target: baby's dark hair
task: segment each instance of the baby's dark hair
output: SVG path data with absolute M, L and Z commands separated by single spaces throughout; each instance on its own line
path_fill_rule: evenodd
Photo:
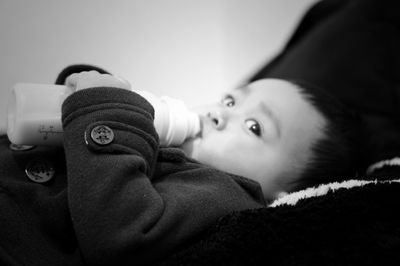
M 360 150 L 361 140 L 362 120 L 358 114 L 322 88 L 316 86 L 300 80 L 288 80 L 299 87 L 302 93 L 309 101 L 323 116 L 328 123 L 324 129 L 324 137 L 312 145 L 312 159 L 308 162 L 299 178 L 294 181 L 294 190 L 299 190 L 308 187 L 331 182 L 354 178 L 358 175 L 361 162 Z

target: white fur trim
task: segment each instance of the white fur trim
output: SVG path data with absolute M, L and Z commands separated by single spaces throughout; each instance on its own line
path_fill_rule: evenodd
M 336 190 L 344 188 L 349 189 L 354 187 L 358 187 L 366 185 L 366 184 L 389 183 L 395 182 L 400 183 L 400 179 L 389 180 L 379 181 L 375 179 L 370 181 L 362 180 L 349 180 L 341 182 L 336 182 L 320 185 L 317 187 L 312 187 L 299 191 L 288 194 L 287 195 L 277 199 L 271 203 L 268 207 L 274 207 L 286 204 L 287 205 L 294 205 L 301 199 L 321 196 L 325 195 L 330 191 L 334 192 Z
M 370 174 L 375 171 L 379 169 L 384 167 L 385 166 L 400 166 L 400 157 L 396 157 L 394 158 L 380 161 L 371 165 L 367 168 L 366 174 Z

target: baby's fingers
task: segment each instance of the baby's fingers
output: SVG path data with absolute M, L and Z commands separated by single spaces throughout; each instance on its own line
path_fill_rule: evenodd
M 97 84 L 102 84 L 99 81 L 102 74 L 96 71 L 86 71 L 78 73 L 71 74 L 71 75 L 67 77 L 65 84 L 70 87 L 75 91 L 78 91 L 84 89 L 97 86 Z
M 88 72 L 82 72 L 73 74 L 69 76 L 66 80 L 66 85 L 70 87 L 74 91 L 78 91 L 84 89 L 92 88 L 97 87 L 108 87 L 119 88 L 123 89 L 130 90 L 131 88 L 130 84 L 124 79 L 113 76 L 109 74 L 101 74 L 96 71 L 90 71 Z
M 65 83 L 65 85 L 69 87 L 73 88 L 74 92 L 75 91 L 77 82 L 77 77 L 78 73 L 75 73 L 70 75 L 66 78 Z

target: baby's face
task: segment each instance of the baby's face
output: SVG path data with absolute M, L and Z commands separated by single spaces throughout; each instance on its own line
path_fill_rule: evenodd
M 280 193 L 291 189 L 290 182 L 296 180 L 304 169 L 305 165 L 312 157 L 311 148 L 313 143 L 323 137 L 323 129 L 326 123 L 323 117 L 306 99 L 295 85 L 286 81 L 274 79 L 264 79 L 232 91 L 226 94 L 218 103 L 205 107 L 200 113 L 202 121 L 202 132 L 197 138 L 189 140 L 182 146 L 187 155 L 203 163 L 233 174 L 244 176 L 259 182 L 267 199 L 273 199 Z

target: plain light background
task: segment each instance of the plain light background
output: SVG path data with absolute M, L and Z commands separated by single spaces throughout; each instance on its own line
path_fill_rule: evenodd
M 0 131 L 5 133 L 7 98 L 15 82 L 29 82 L 51 84 L 62 69 L 70 64 L 83 63 L 96 65 L 129 80 L 134 88 L 151 91 L 159 95 L 167 95 L 184 100 L 191 107 L 214 101 L 225 91 L 231 89 L 257 70 L 277 53 L 283 46 L 296 26 L 300 18 L 315 0 L 110 0 L 0 0 Z

